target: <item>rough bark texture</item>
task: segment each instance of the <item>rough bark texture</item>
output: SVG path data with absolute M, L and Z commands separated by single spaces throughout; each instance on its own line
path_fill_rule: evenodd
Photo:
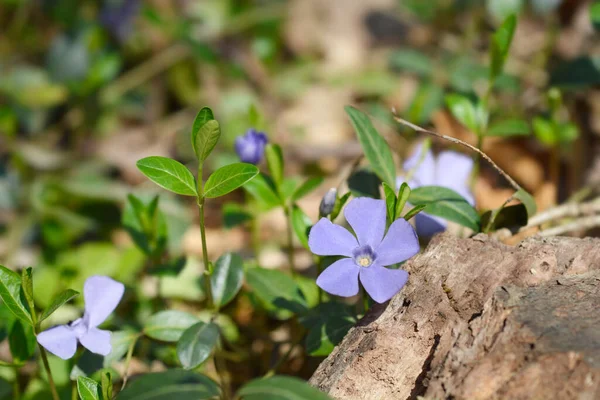
M 408 285 L 386 305 L 374 309 L 354 328 L 319 367 L 311 379 L 313 385 L 339 399 L 415 399 L 419 396 L 436 399 L 600 399 L 600 240 L 567 238 L 531 238 L 515 247 L 506 246 L 483 235 L 470 239 L 459 239 L 446 234 L 434 238 L 427 250 L 404 265 L 411 275 Z

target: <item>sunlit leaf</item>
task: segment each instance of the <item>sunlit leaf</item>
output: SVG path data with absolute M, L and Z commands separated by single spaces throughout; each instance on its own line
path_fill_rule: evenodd
M 287 376 L 272 376 L 274 377 L 256 379 L 246 384 L 239 390 L 238 394 L 244 400 L 330 400 L 329 396 L 315 388 L 299 378 Z
M 21 277 L 16 273 L 1 265 L 0 266 L 0 296 L 6 306 L 16 317 L 30 325 L 32 324 L 32 320 L 30 312 L 23 298 L 22 294 Z
M 142 173 L 155 183 L 163 188 L 182 195 L 193 196 L 197 195 L 194 177 L 190 171 L 182 164 L 170 158 L 157 156 L 151 156 L 138 160 L 136 164 Z
M 177 344 L 177 354 L 180 361 L 184 368 L 188 369 L 192 369 L 198 366 L 208 359 L 216 345 L 219 338 L 219 331 L 218 326 L 212 323 L 199 322 L 188 328 L 181 336 Z
M 461 195 L 450 189 L 438 186 L 422 186 L 411 191 L 409 198 L 409 202 L 416 206 L 422 205 L 426 206 L 427 213 L 441 217 L 467 227 L 476 232 L 480 231 L 480 218 L 477 212 Z
M 183 311 L 169 310 L 165 311 L 161 311 L 153 315 L 146 320 L 143 331 L 148 337 L 158 340 L 168 342 L 174 342 L 178 341 L 185 330 L 199 321 L 198 317 Z
M 204 196 L 208 198 L 214 198 L 222 196 L 242 186 L 256 176 L 259 172 L 258 168 L 252 164 L 244 163 L 235 163 L 224 166 L 218 169 L 209 176 L 204 187 Z

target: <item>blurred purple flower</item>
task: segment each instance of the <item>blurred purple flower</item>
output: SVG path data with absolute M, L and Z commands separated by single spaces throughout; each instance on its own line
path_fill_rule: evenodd
M 423 141 L 413 151 L 409 158 L 405 161 L 403 167 L 405 171 L 414 170 L 408 184 L 411 189 L 423 186 L 442 186 L 453 190 L 465 198 L 470 204 L 474 205 L 474 198 L 468 183 L 473 167 L 473 159 L 463 154 L 452 151 L 443 151 L 436 158 L 429 149 L 423 156 Z M 422 212 L 415 216 L 416 229 L 419 236 L 430 236 L 443 231 L 447 228 L 447 220 Z M 401 184 L 401 178 L 397 184 Z
M 263 132 L 258 132 L 254 129 L 249 129 L 245 135 L 238 136 L 235 141 L 235 150 L 242 162 L 254 164 L 258 164 L 261 160 L 263 156 L 265 147 L 268 141 L 266 136 Z
M 376 302 L 381 303 L 388 301 L 407 283 L 408 275 L 407 271 L 384 268 L 406 260 L 419 252 L 419 244 L 415 231 L 407 221 L 401 218 L 393 222 L 384 237 L 386 226 L 386 201 L 367 198 L 357 198 L 352 200 L 344 210 L 346 219 L 356 234 L 356 237 L 343 227 L 334 224 L 326 218 L 322 218 L 312 228 L 309 235 L 309 247 L 314 254 L 325 256 L 342 256 L 346 257 L 333 263 L 318 276 L 317 285 L 327 292 L 338 296 L 347 297 L 357 295 L 359 288 L 359 279 L 366 291 Z
M 119 40 L 124 41 L 131 32 L 133 18 L 138 14 L 140 7 L 140 0 L 106 0 L 100 12 L 100 20 L 103 26 Z
M 41 332 L 37 337 L 38 342 L 51 353 L 63 359 L 69 359 L 75 354 L 78 341 L 91 352 L 105 356 L 111 352 L 111 332 L 103 330 L 97 328 L 114 310 L 120 301 L 124 293 L 124 285 L 106 276 L 92 276 L 85 281 L 84 288 L 85 311 L 83 317 L 76 320 L 66 325 L 60 325 Z

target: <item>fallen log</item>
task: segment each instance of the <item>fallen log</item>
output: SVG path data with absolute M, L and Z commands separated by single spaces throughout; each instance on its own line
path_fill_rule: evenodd
M 420 396 L 435 399 L 600 399 L 600 240 L 568 238 L 531 238 L 514 247 L 504 245 L 482 234 L 467 240 L 446 234 L 435 237 L 424 252 L 405 264 L 404 268 L 410 272 L 409 284 L 386 305 L 373 308 L 321 364 L 309 382 L 337 399 L 415 399 Z

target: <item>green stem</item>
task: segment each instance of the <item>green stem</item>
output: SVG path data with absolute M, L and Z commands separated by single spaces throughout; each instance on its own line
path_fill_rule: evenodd
M 324 268 L 323 267 L 323 257 L 318 256 L 314 256 L 316 257 L 316 262 L 318 274 L 319 275 L 323 272 Z M 318 298 L 319 304 L 323 304 L 322 303 L 324 299 L 324 292 L 321 287 L 318 287 Z
M 291 213 L 289 207 L 285 205 L 284 211 L 286 218 L 287 242 L 287 250 L 288 262 L 293 276 L 295 277 L 297 274 L 294 257 L 293 238 L 292 226 Z
M 198 202 L 200 221 L 199 220 L 202 246 L 203 259 L 204 267 L 204 276 L 205 288 L 207 303 L 207 308 L 212 310 L 213 306 L 212 292 L 211 281 L 211 273 L 208 256 L 207 250 L 204 212 L 205 198 L 201 197 Z
M 13 385 L 13 400 L 19 400 L 21 397 L 19 379 L 19 367 L 15 367 L 15 375 Z
M 130 364 L 133 354 L 134 349 L 137 342 L 141 335 L 142 334 L 138 334 L 131 343 L 128 349 L 126 356 L 124 368 L 124 373 L 123 380 L 121 388 L 121 392 L 124 389 L 127 383 L 129 375 L 129 370 Z
M 44 367 L 46 371 L 50 388 L 51 390 L 53 400 L 60 400 L 52 374 L 49 364 L 46 351 L 45 350 L 42 345 L 38 343 L 38 345 L 42 359 Z

